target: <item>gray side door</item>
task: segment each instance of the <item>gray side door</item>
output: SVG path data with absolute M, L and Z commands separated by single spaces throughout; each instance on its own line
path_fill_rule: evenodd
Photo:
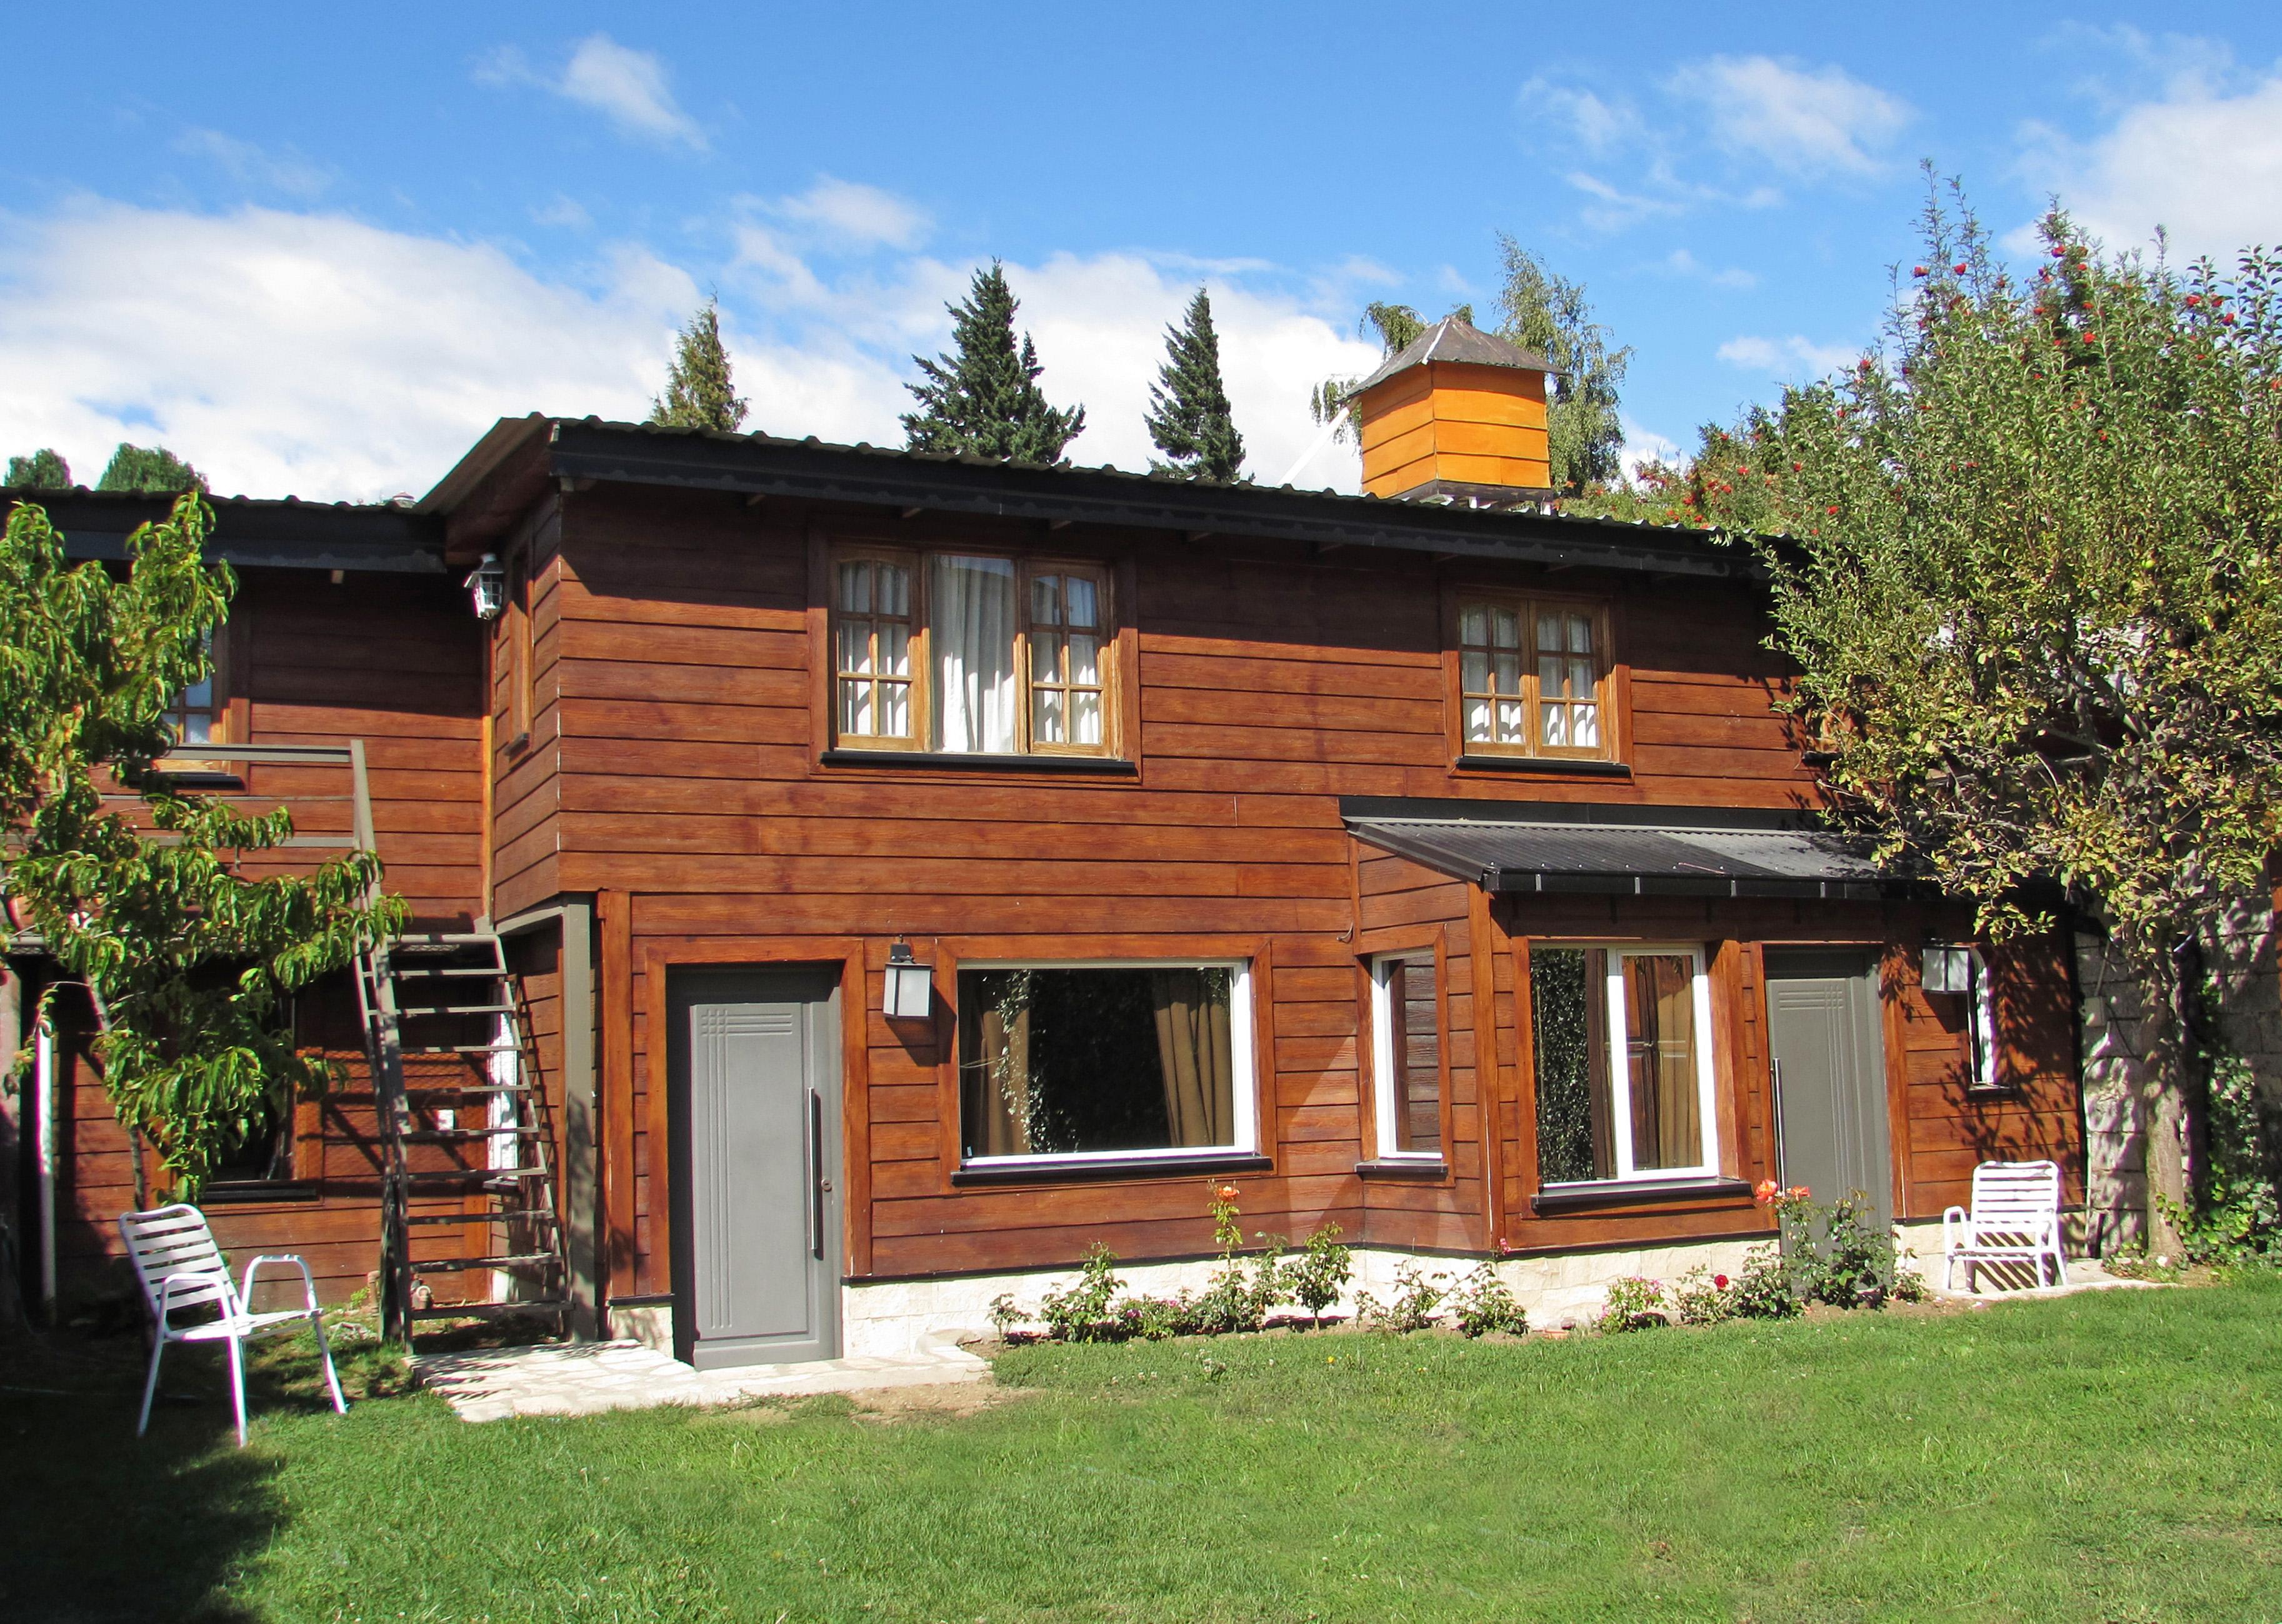
M 839 1352 L 841 1091 L 836 969 L 672 971 L 668 998 L 674 1136 L 676 1343 L 679 1356 L 702 1369 L 830 1359 Z
M 1858 1190 L 1868 1196 L 1882 1227 L 1892 1221 L 1886 1077 L 1876 961 L 1867 951 L 1769 950 L 1766 952 L 1766 988 L 1770 1045 L 1775 1069 L 1780 1178 L 1786 1185 L 1806 1185 L 1817 1201 L 1826 1202 Z

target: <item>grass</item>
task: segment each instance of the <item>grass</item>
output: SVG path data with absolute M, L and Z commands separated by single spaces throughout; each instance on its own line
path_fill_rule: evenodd
M 0 1363 L 0 1618 L 30 1620 L 2272 1620 L 2282 1617 L 2282 1286 L 2270 1279 L 2207 1289 L 2097 1294 L 1938 1317 L 1870 1316 L 1611 1338 L 1500 1343 L 1329 1333 L 1117 1347 L 1014 1348 L 998 1368 L 1021 1395 L 974 1414 L 867 1421 L 838 1400 L 773 1410 L 463 1425 L 428 1395 L 368 1398 L 342 1419 L 317 1408 L 307 1362 L 289 1355 L 266 1366 L 252 1449 L 231 1449 L 216 1370 L 186 1359 L 165 1386 L 208 1402 L 165 1406 L 147 1442 L 133 1441 L 133 1348 L 110 1364 Z M 350 1362 L 358 1389 L 386 1388 L 391 1365 L 375 1350 Z

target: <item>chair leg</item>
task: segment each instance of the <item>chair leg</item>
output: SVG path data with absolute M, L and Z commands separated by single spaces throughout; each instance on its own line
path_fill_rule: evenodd
M 320 1315 L 314 1313 L 310 1316 L 310 1322 L 318 1346 L 324 1371 L 337 1413 L 345 1414 L 346 1406 L 344 1394 L 338 1380 Z
M 155 1394 L 166 1339 L 162 1332 L 155 1333 L 136 1433 L 137 1438 L 145 1435 Z
M 231 1385 L 239 1447 L 244 1448 L 247 1442 L 246 1405 L 244 1371 L 244 1339 L 237 1337 L 225 1338 L 228 1347 Z

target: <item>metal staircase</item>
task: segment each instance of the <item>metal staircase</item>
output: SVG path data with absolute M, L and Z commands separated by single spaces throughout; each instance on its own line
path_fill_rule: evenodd
M 375 1085 L 383 1161 L 381 1304 L 384 1336 L 405 1339 L 418 1320 L 514 1314 L 552 1317 L 560 1331 L 568 1307 L 568 1274 L 551 1125 L 519 983 L 498 935 L 481 932 L 407 934 L 370 948 L 358 961 L 359 999 Z M 483 1238 L 461 1255 L 423 1257 L 417 1232 L 439 1227 L 478 1231 Z M 488 1270 L 483 1287 L 468 1293 L 464 1277 Z

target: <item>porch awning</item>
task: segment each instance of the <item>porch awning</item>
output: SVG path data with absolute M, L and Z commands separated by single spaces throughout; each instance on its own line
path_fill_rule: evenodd
M 1349 816 L 1347 826 L 1362 841 L 1496 893 L 1561 893 L 1780 897 L 1874 900 L 1886 892 L 1866 846 L 1822 832 L 1778 828 L 1700 828 L 1683 825 Z

